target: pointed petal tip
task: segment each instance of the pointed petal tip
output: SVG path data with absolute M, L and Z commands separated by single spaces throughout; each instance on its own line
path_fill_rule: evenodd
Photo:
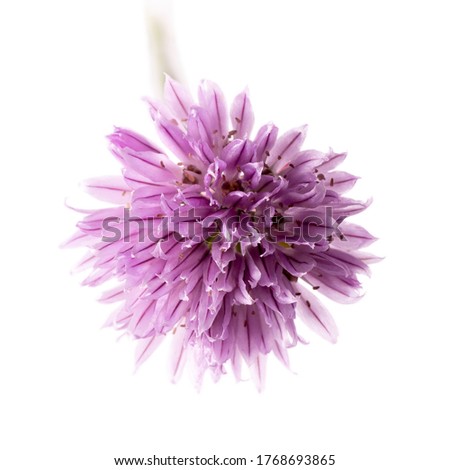
M 158 101 L 154 100 L 149 97 L 144 97 L 142 98 L 144 102 L 149 108 L 150 115 L 153 121 L 156 121 L 161 115 L 160 111 L 159 110 L 160 105 Z
M 109 134 L 108 134 L 104 137 L 108 139 L 108 140 L 112 137 L 122 132 L 124 130 L 119 126 L 113 125 L 113 132 Z
M 329 150 L 329 152 L 328 152 L 330 156 L 347 156 L 348 154 L 348 152 L 347 151 L 339 152 L 335 152 L 333 148 L 330 145 Z
M 338 331 L 335 331 L 334 334 L 330 335 L 327 339 L 332 345 L 337 344 L 339 335 Z
M 369 263 L 377 263 L 382 261 L 388 257 L 386 256 L 377 256 L 373 255 L 368 259 L 364 260 Z M 376 240 L 378 240 L 377 238 Z
M 183 87 L 184 86 L 181 81 L 177 79 L 172 76 L 167 72 L 163 72 L 164 78 L 164 84 L 166 87 L 166 84 L 172 84 L 179 87 Z
M 78 208 L 70 204 L 69 205 L 68 198 L 65 198 L 64 201 L 64 206 L 69 209 L 78 213 L 85 214 L 91 214 L 95 211 L 94 210 Z

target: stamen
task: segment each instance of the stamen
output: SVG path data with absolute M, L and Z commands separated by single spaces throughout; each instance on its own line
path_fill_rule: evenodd
M 191 164 L 189 166 L 188 164 L 187 170 L 190 171 L 194 172 L 195 173 L 200 175 L 201 173 L 201 172 L 198 168 Z
M 183 173 L 183 183 L 188 184 L 194 184 L 198 183 L 198 181 L 196 177 L 189 173 L 185 171 Z

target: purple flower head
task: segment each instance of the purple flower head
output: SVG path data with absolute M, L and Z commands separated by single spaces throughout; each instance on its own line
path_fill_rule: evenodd
M 303 126 L 281 134 L 273 124 L 267 124 L 253 134 L 254 115 L 247 91 L 237 95 L 228 111 L 222 91 L 212 82 L 202 81 L 196 101 L 184 87 L 168 77 L 165 84 L 164 103 L 149 101 L 150 109 L 161 143 L 157 145 L 133 131 L 118 128 L 109 138 L 112 152 L 123 166 L 123 176 L 89 179 L 85 186 L 89 193 L 114 206 L 89 212 L 78 224 L 79 231 L 67 244 L 88 246 L 90 250 L 79 266 L 92 268 L 84 283 L 93 286 L 115 279 L 116 285 L 102 295 L 101 302 L 121 302 L 108 323 L 128 333 L 138 341 L 137 364 L 142 363 L 166 335 L 173 336 L 174 350 L 172 364 L 173 379 L 178 378 L 188 355 L 196 362 L 199 380 L 208 368 L 217 380 L 230 366 L 240 378 L 241 362 L 245 363 L 259 386 L 263 383 L 266 357 L 271 351 L 288 366 L 287 349 L 303 341 L 299 333 L 303 323 L 328 341 L 335 342 L 338 335 L 335 322 L 318 298 L 321 294 L 343 304 L 361 297 L 361 285 L 357 275 L 370 273 L 367 264 L 376 258 L 359 250 L 375 240 L 364 228 L 347 221 L 348 217 L 364 210 L 368 204 L 343 196 L 355 183 L 358 178 L 336 168 L 347 154 L 303 149 L 307 128 Z

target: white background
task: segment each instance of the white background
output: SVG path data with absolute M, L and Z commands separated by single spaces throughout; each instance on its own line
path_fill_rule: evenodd
M 284 129 L 309 122 L 308 147 L 350 151 L 344 169 L 362 176 L 354 195 L 375 198 L 372 206 L 360 219 L 380 240 L 372 250 L 387 258 L 376 266 L 364 300 L 352 306 L 331 306 L 340 329 L 340 342 L 332 347 L 307 331 L 311 344 L 292 351 L 293 375 L 274 360 L 269 363 L 266 391 L 259 395 L 250 382 L 236 384 L 230 376 L 214 386 L 208 379 L 198 394 L 188 376 L 173 386 L 167 375 L 167 350 L 163 347 L 134 375 L 132 343 L 110 330 L 100 329 L 110 309 L 94 302 L 100 292 L 78 286 L 80 278 L 68 274 L 82 252 L 61 251 L 57 246 L 71 234 L 78 216 L 64 208 L 64 200 L 78 195 L 78 182 L 88 177 L 119 171 L 107 150 L 104 137 L 116 123 L 150 133 L 150 123 L 142 96 L 153 93 L 144 3 L 127 0 L 2 2 L 0 9 L 1 255 L 1 312 L 0 357 L 1 364 L 0 467 L 7 469 L 113 469 L 113 457 L 220 455 L 254 458 L 259 454 L 335 453 L 337 469 L 448 469 L 449 400 L 448 211 L 450 102 L 448 48 L 450 40 L 446 2 L 382 1 L 175 1 L 173 17 L 185 76 L 192 89 L 201 77 L 218 81 L 230 98 L 248 84 L 259 124 L 272 120 Z

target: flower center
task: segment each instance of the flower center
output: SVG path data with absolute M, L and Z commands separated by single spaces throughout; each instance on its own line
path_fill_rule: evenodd
M 240 191 L 245 192 L 244 188 L 240 179 L 235 179 L 237 180 L 228 181 L 224 181 L 224 182 L 221 187 L 222 191 L 222 194 L 225 196 L 234 191 Z

